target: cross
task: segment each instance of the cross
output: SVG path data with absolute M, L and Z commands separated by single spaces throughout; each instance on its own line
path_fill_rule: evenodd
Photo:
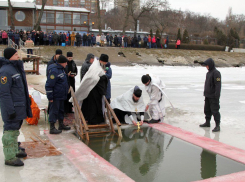
M 138 111 L 136 107 L 135 109 L 136 113 Z
M 140 129 L 140 122 L 137 122 L 138 129 Z

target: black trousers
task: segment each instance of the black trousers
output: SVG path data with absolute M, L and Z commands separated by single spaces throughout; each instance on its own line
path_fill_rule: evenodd
M 129 113 L 128 112 L 117 109 L 113 109 L 117 117 L 120 122 L 121 123 L 125 123 L 125 115 Z M 116 123 L 114 119 L 113 117 L 113 122 Z
M 212 115 L 213 115 L 216 125 L 217 126 L 221 125 L 220 124 L 220 118 L 221 118 L 219 110 L 220 109 L 219 100 L 220 99 L 210 98 L 205 97 L 205 102 L 204 111 L 206 122 L 206 123 L 210 123 Z
M 62 121 L 63 123 L 64 117 L 64 100 L 53 100 L 53 102 L 49 102 L 49 122 L 51 123 L 55 123 L 58 119 L 58 121 Z

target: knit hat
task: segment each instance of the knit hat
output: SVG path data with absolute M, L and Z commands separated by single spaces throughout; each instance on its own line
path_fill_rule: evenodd
M 105 54 L 101 54 L 100 58 L 98 59 L 103 62 L 108 62 L 109 59 L 108 55 Z
M 73 57 L 73 53 L 71 52 L 67 52 L 67 57 Z
M 142 91 L 137 85 L 136 87 L 135 85 L 133 94 L 137 97 L 141 97 L 142 93 Z
M 56 55 L 59 55 L 57 54 L 62 55 L 62 50 L 61 49 L 57 49 L 56 51 Z
M 147 75 L 143 75 L 141 79 L 142 83 L 145 84 L 152 79 L 151 78 L 147 73 Z
M 59 63 L 66 63 L 68 61 L 66 57 L 62 55 L 60 55 L 57 61 Z
M 17 51 L 13 48 L 6 48 L 4 51 L 4 56 L 6 59 L 10 59 Z

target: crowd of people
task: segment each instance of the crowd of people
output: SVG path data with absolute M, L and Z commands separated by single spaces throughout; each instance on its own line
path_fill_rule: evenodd
M 102 46 L 113 47 L 111 46 L 119 47 L 123 47 L 128 48 L 126 47 L 143 48 L 168 48 L 169 41 L 168 36 L 162 39 L 159 37 L 148 35 L 141 37 L 140 35 L 136 36 L 118 35 L 114 35 L 107 33 L 105 36 L 103 32 L 101 35 L 95 35 L 92 33 L 85 33 L 84 32 L 82 36 L 79 32 L 72 31 L 64 32 L 54 32 L 56 31 L 51 32 L 37 31 L 34 30 L 30 31 L 26 31 L 21 29 L 20 31 L 16 30 L 7 30 L 9 31 L 1 30 L 0 33 L 0 44 L 6 45 L 9 37 L 15 44 L 19 45 L 20 38 L 24 42 L 29 39 L 33 41 L 34 45 L 38 46 L 42 45 L 46 45 L 53 46 L 51 45 L 62 46 L 78 46 L 76 47 L 85 46 Z

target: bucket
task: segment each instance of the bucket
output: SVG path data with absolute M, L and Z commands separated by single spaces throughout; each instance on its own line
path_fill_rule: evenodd
M 36 103 L 37 104 L 39 105 L 41 102 L 41 95 L 39 91 L 34 91 L 32 94 L 32 96 L 34 100 Z
M 66 46 L 66 43 L 62 43 L 62 46 Z

